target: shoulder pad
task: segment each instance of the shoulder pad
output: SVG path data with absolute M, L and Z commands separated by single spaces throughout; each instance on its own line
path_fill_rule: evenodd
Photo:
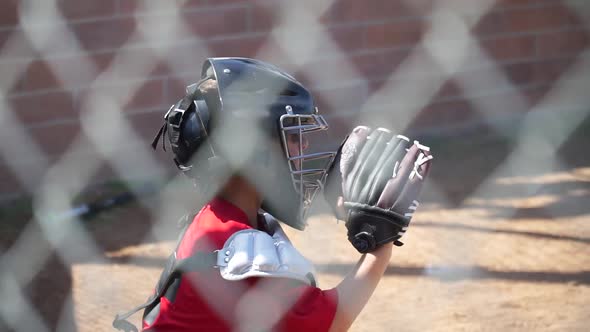
M 316 287 L 314 267 L 303 255 L 298 252 L 285 235 L 280 226 L 276 223 L 273 236 L 258 230 L 243 230 L 235 233 L 227 240 L 222 249 L 218 252 L 217 263 L 222 277 L 227 280 L 240 280 L 250 277 L 278 277 L 295 279 Z

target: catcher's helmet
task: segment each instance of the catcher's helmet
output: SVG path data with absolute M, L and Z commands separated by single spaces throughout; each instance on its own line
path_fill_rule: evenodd
M 155 148 L 160 137 L 167 138 L 172 148 L 176 165 L 200 186 L 215 173 L 217 178 L 237 173 L 248 178 L 261 194 L 263 199 L 262 208 L 293 228 L 301 229 L 305 227 L 304 216 L 316 192 L 323 185 L 327 168 L 333 159 L 335 152 L 306 151 L 309 139 L 307 137 L 328 128 L 326 121 L 318 112 L 311 95 L 305 87 L 291 76 L 273 65 L 258 60 L 243 58 L 210 58 L 203 64 L 200 82 L 187 87 L 186 95 L 168 110 L 164 118 L 165 122 L 152 144 Z M 216 189 L 209 187 L 209 194 L 213 195 Z

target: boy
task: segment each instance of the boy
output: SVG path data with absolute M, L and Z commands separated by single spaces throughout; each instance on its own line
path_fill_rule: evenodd
M 134 311 L 145 308 L 143 326 L 144 331 L 268 331 L 344 331 L 349 328 L 374 291 L 388 264 L 393 246 L 406 229 L 397 228 L 392 237 L 382 238 L 389 231 L 374 222 L 391 212 L 363 204 L 361 208 L 345 204 L 370 202 L 357 194 L 360 179 L 385 179 L 371 182 L 369 193 L 380 201 L 388 201 L 387 179 L 394 180 L 396 173 L 411 169 L 420 177 L 427 172 L 426 156 L 421 164 L 414 160 L 394 164 L 382 151 L 413 154 L 428 148 L 417 144 L 409 148 L 407 138 L 393 135 L 383 128 L 372 132 L 366 127 L 357 127 L 339 152 L 321 150 L 313 139 L 329 127 L 319 113 L 308 90 L 284 71 L 261 61 L 242 58 L 211 58 L 203 65 L 201 81 L 188 87 L 186 96 L 167 112 L 164 125 L 154 140 L 154 149 L 160 137 L 171 146 L 176 165 L 193 181 L 202 195 L 209 195 L 210 201 L 193 217 L 189 218 L 177 247 L 161 277 L 153 297 Z M 276 220 L 302 231 L 305 226 L 305 215 L 317 192 L 324 187 L 330 166 L 330 185 L 326 197 L 341 219 L 347 220 L 349 239 L 362 254 L 357 264 L 337 287 L 325 291 L 316 287 L 313 266 L 291 244 Z M 134 312 L 116 318 L 114 325 L 124 327 L 119 323 Z M 415 202 L 416 190 L 410 190 L 409 200 Z M 353 226 L 360 219 L 359 227 Z

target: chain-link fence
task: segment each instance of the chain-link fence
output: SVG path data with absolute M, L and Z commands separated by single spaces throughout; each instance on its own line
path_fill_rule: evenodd
M 424 209 L 417 214 L 401 258 L 395 254 L 382 285 L 354 328 L 360 330 L 485 330 L 489 327 L 513 329 L 584 329 L 588 324 L 590 230 L 587 206 L 589 191 L 587 118 L 590 108 L 589 5 L 584 1 L 410 1 L 146 1 L 107 0 L 100 5 L 51 0 L 4 2 L 5 12 L 18 13 L 14 21 L 0 29 L 0 155 L 5 211 L 19 209 L 13 198 L 24 192 L 33 198 L 25 221 L 3 211 L 0 265 L 0 328 L 19 331 L 78 330 L 109 330 L 113 314 L 141 302 L 150 294 L 176 229 L 172 225 L 194 203 L 180 176 L 171 177 L 173 163 L 162 154 L 151 150 L 148 140 L 160 125 L 164 110 L 182 96 L 184 86 L 197 80 L 202 60 L 213 55 L 245 55 L 278 64 L 310 86 L 332 126 L 332 146 L 355 124 L 382 125 L 421 136 L 435 148 L 435 170 L 426 192 Z M 312 218 L 310 231 L 292 237 L 318 267 L 322 283 L 333 286 L 353 261 L 342 228 L 318 214 Z M 131 208 L 88 222 L 79 218 L 89 207 L 78 204 L 81 196 L 104 178 L 116 178 L 139 199 Z M 238 317 L 247 317 L 258 294 L 255 289 L 244 296 Z M 158 194 L 137 183 L 157 183 Z M 279 318 L 271 315 L 262 326 L 270 327 Z M 237 331 L 249 325 L 243 321 L 234 325 Z M 559 305 L 546 307 L 538 303 L 552 301 Z M 85 17 L 86 11 L 96 11 L 96 17 Z

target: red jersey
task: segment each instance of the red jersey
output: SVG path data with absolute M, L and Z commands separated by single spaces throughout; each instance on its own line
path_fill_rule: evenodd
M 293 280 L 278 278 L 250 278 L 240 281 L 230 281 L 223 279 L 217 269 L 203 271 L 184 273 L 173 300 L 161 296 L 159 312 L 151 324 L 143 321 L 144 331 L 221 331 L 244 330 L 304 331 L 328 331 L 336 312 L 337 304 L 337 293 L 335 289 L 325 290 L 303 284 Z M 176 251 L 177 259 L 187 258 L 197 252 L 210 252 L 221 248 L 231 235 L 241 230 L 252 229 L 244 212 L 230 203 L 220 198 L 215 198 L 201 210 L 188 227 Z

